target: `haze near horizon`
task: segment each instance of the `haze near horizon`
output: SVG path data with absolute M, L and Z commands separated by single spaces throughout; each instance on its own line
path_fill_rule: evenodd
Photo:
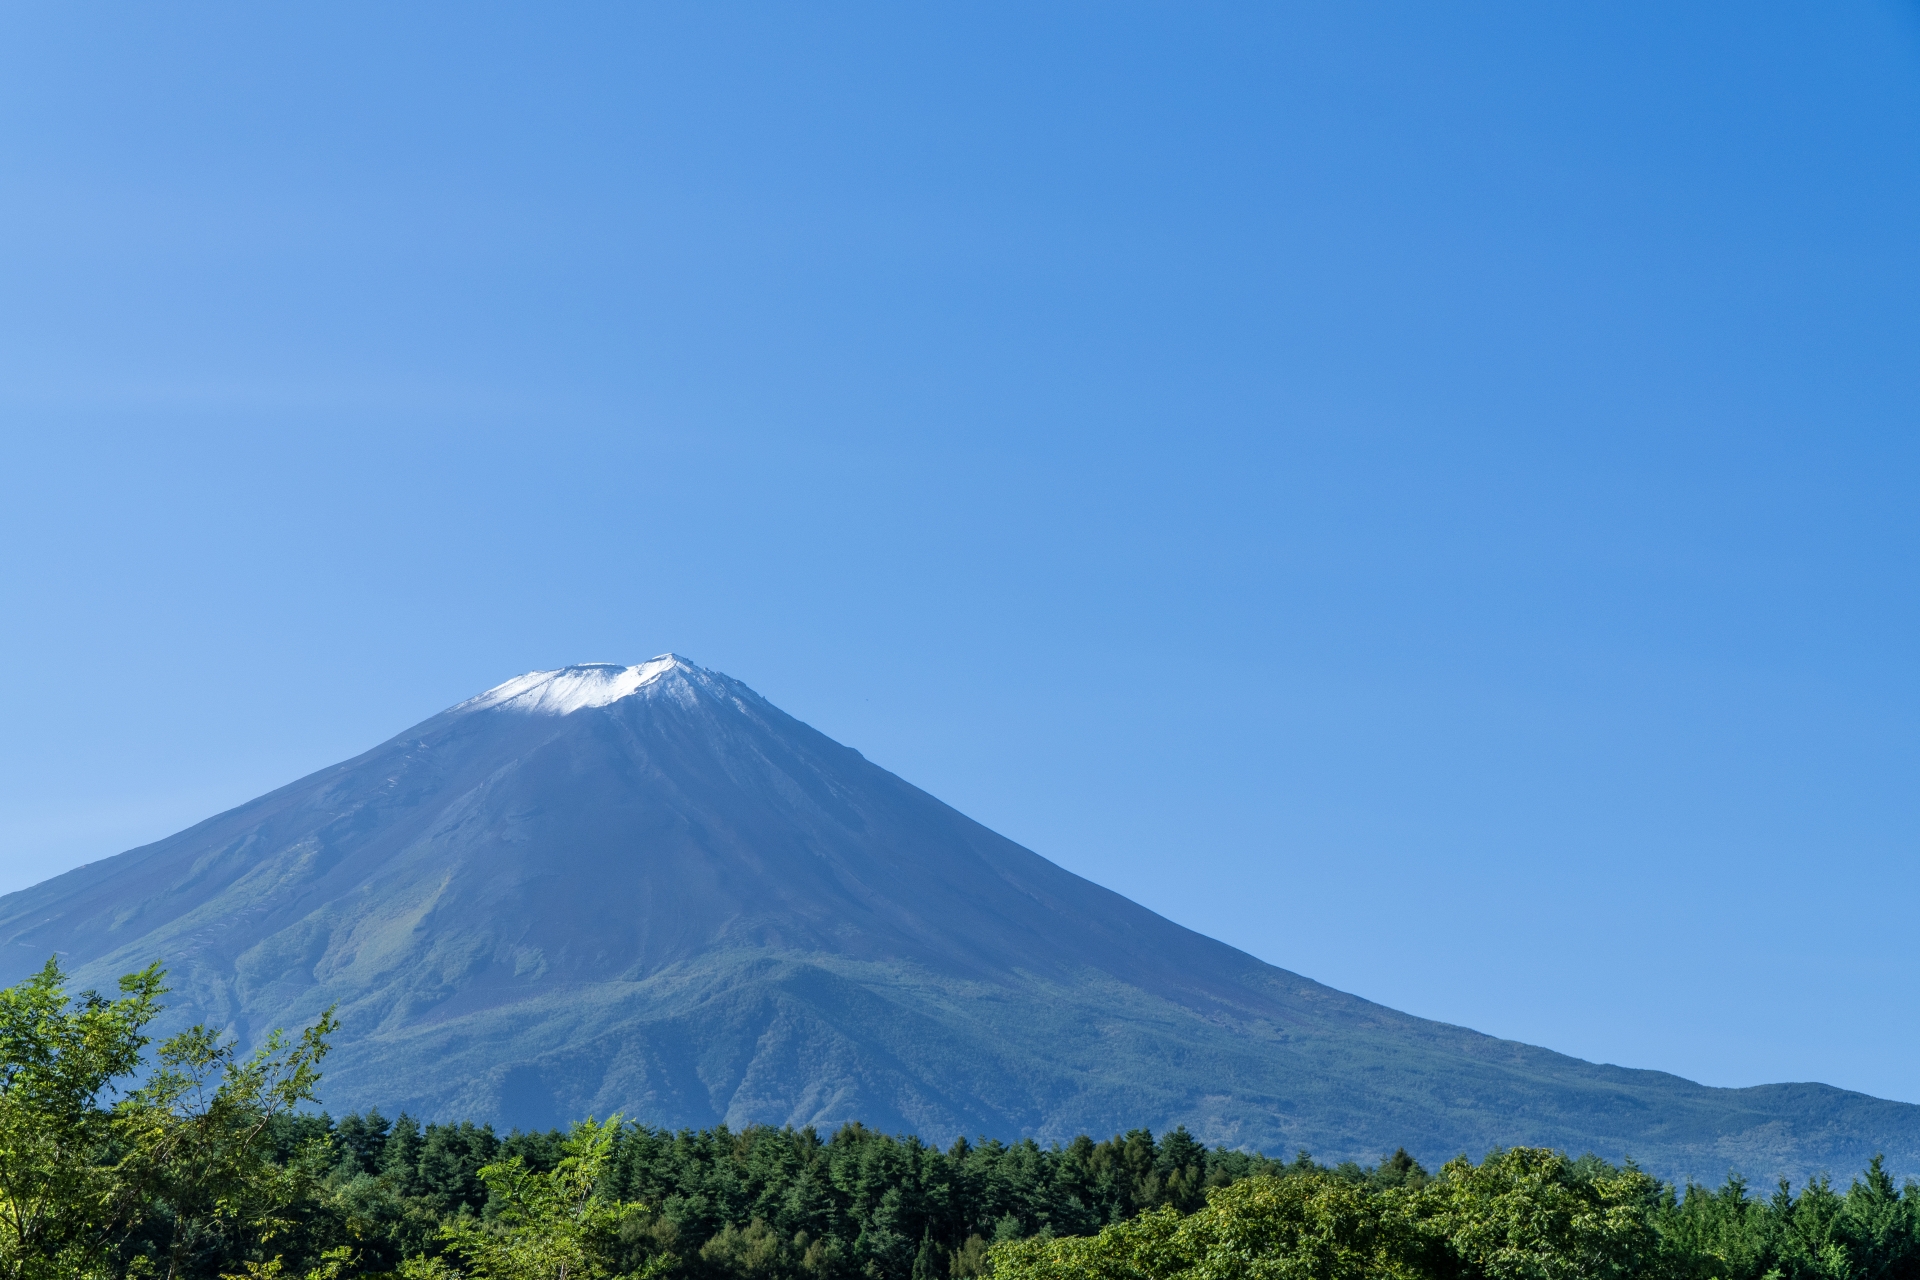
M 1920 1030 L 1903 946 L 1916 879 L 1915 350 L 1920 348 L 1920 43 L 1909 7 L 1530 10 L 973 7 L 964 12 L 583 6 L 563 15 L 439 6 L 114 11 L 32 4 L 0 9 L 0 414 L 4 414 L 0 658 L 15 678 L 0 766 L 0 892 L 157 838 L 350 754 L 518 672 L 676 651 L 741 678 L 794 715 L 1059 865 L 1270 962 L 1395 1008 L 1586 1057 L 1728 1085 L 1804 1079 L 1920 1102 Z

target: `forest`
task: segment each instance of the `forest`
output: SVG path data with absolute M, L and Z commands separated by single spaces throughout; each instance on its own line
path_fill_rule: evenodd
M 1360 1280 L 1553 1280 L 1603 1276 L 1693 1280 L 1920 1280 L 1920 1185 L 1897 1186 L 1877 1159 L 1842 1189 L 1825 1179 L 1758 1192 L 1736 1177 L 1717 1188 L 1664 1185 L 1635 1168 L 1543 1149 L 1513 1148 L 1427 1170 L 1401 1150 L 1368 1167 L 1205 1148 L 1181 1129 L 1051 1145 L 959 1140 L 945 1148 L 848 1124 L 831 1133 L 768 1127 L 671 1132 L 613 1118 L 581 1121 L 568 1131 L 496 1133 L 486 1126 L 356 1112 L 335 1120 L 319 1108 L 322 1059 L 337 1028 L 329 1016 L 296 1037 L 274 1036 L 250 1056 L 201 1026 L 152 1046 L 146 1033 L 165 991 L 158 967 L 124 977 L 115 996 L 69 992 L 57 964 L 0 995 L 0 1279 L 201 1280 L 665 1280 L 889 1280 L 992 1276 L 999 1280 Z

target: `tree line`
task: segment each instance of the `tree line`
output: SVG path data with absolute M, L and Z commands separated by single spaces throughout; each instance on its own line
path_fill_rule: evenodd
M 0 1280 L 699 1280 L 1347 1280 L 1576 1280 L 1920 1280 L 1920 1186 L 1897 1186 L 1878 1160 L 1842 1190 L 1824 1178 L 1758 1195 L 1736 1176 L 1717 1189 L 1663 1184 L 1631 1166 L 1526 1147 L 1455 1160 L 1431 1173 L 1401 1150 L 1368 1167 L 1205 1148 L 1182 1129 L 1052 1145 L 958 1140 L 946 1149 L 850 1124 L 831 1134 L 766 1126 L 670 1131 L 609 1119 L 558 1131 L 497 1133 L 487 1126 L 358 1113 L 336 1120 L 314 1108 L 332 1017 L 296 1037 L 274 1037 L 248 1057 L 203 1027 L 151 1047 L 145 1033 L 165 989 L 158 967 L 122 978 L 118 996 L 70 995 L 57 964 L 0 995 Z

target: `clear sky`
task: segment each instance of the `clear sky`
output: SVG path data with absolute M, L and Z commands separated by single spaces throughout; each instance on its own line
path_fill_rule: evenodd
M 0 655 L 0 890 L 153 838 L 354 752 L 521 670 L 676 652 L 741 678 L 793 713 L 1040 853 L 1260 957 L 1397 1007 L 1586 1056 L 1726 1084 L 1813 1078 L 1920 1102 L 1915 906 L 1920 903 L 1920 17 L 1912 4 L 357 4 L 0 4 Z

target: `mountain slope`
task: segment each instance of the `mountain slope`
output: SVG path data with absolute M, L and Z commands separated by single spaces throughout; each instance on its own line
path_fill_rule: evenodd
M 1370 1160 L 1402 1143 L 1426 1160 L 1524 1141 L 1634 1157 L 1656 1171 L 1718 1179 L 1732 1166 L 1758 1177 L 1855 1168 L 1880 1149 L 1897 1169 L 1920 1171 L 1920 1108 L 1809 1084 L 1714 1090 L 1666 1074 L 1602 1066 L 1395 1012 L 1294 975 L 1176 925 L 1013 844 L 783 713 L 738 682 L 667 655 L 636 667 L 586 666 L 520 676 L 375 748 L 169 838 L 0 899 L 0 980 L 13 981 L 54 952 L 92 984 L 160 957 L 171 969 L 180 1019 L 207 1018 L 248 1039 L 338 1004 L 345 1026 L 328 1072 L 327 1102 L 530 1125 L 615 1109 L 659 1125 L 864 1122 L 944 1141 L 960 1133 L 1049 1138 L 1182 1123 L 1205 1141 Z

